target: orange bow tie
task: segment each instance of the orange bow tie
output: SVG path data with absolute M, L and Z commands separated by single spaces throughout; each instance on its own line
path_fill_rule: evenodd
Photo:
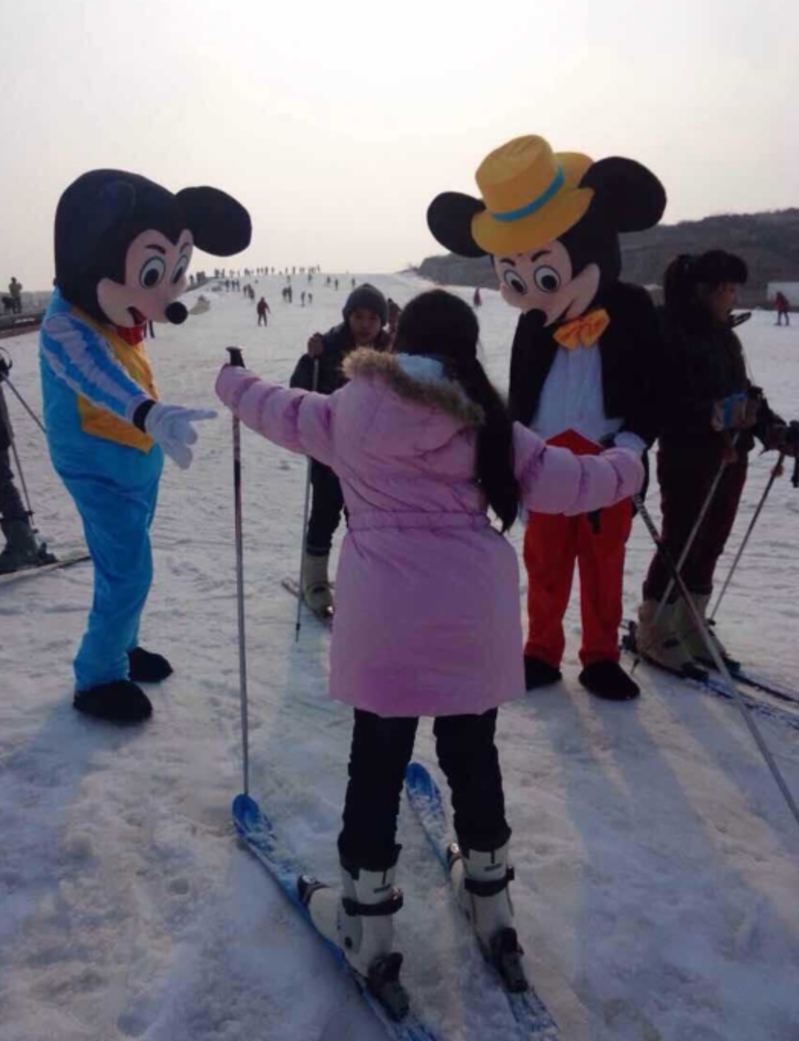
M 554 338 L 558 344 L 570 350 L 579 346 L 590 347 L 597 342 L 610 323 L 610 318 L 605 309 L 596 309 L 584 315 L 558 326 L 554 334 Z

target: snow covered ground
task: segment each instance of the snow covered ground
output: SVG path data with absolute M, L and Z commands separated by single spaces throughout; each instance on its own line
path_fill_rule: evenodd
M 156 715 L 147 727 L 126 731 L 87 721 L 72 710 L 70 661 L 92 591 L 88 564 L 0 587 L 0 1041 L 378 1041 L 383 1031 L 339 979 L 330 955 L 295 915 L 259 864 L 234 841 L 229 802 L 241 788 L 230 421 L 225 414 L 203 426 L 194 466 L 186 474 L 167 464 L 154 531 L 156 578 L 143 630 L 144 645 L 169 654 L 176 674 L 152 693 Z M 563 685 L 522 698 L 500 714 L 499 732 L 517 872 L 513 895 L 532 977 L 569 1041 L 793 1041 L 799 1036 L 799 833 L 733 705 L 639 667 L 644 696 L 632 706 L 599 703 L 578 686 L 576 597 L 568 618 L 569 643 Z M 350 729 L 349 711 L 325 697 L 329 635 L 310 618 L 294 643 L 295 604 L 278 583 L 297 568 L 306 463 L 244 432 L 245 527 L 251 712 L 252 794 L 274 814 L 294 852 L 322 876 L 333 876 Z M 415 1007 L 449 1041 L 504 1041 L 518 1036 L 504 1000 L 491 986 L 416 824 L 402 814 L 400 878 L 407 900 L 396 926 Z M 256 328 L 254 307 L 240 295 L 208 293 L 213 309 L 178 328 L 159 327 L 150 351 L 163 400 L 211 406 L 213 381 L 228 344 L 240 344 L 251 369 L 286 380 L 310 333 L 336 323 L 349 281 L 336 293 L 316 277 L 313 307 L 300 308 L 298 276 L 293 307 L 279 301 L 279 279 L 259 280 L 273 312 L 268 329 Z M 751 667 L 798 689 L 799 494 L 785 478 L 777 484 L 720 617 L 725 638 Z M 82 537 L 74 508 L 51 469 L 40 433 L 10 395 L 9 404 L 39 523 L 56 551 L 77 545 Z M 796 415 L 799 396 L 799 329 L 775 329 L 772 315 L 758 314 L 740 330 L 756 377 L 787 417 Z M 490 291 L 480 314 L 489 369 L 504 385 L 515 314 Z M 16 386 L 39 409 L 35 333 L 8 342 Z M 799 732 L 767 720 L 762 729 L 794 791 L 799 797 Z M 640 522 L 630 542 L 627 606 L 632 613 L 652 548 Z M 769 475 L 769 458 L 756 458 L 731 547 L 733 552 Z M 405 276 L 373 276 L 382 290 L 404 304 L 421 286 Z M 416 752 L 439 779 L 428 726 L 422 726 Z

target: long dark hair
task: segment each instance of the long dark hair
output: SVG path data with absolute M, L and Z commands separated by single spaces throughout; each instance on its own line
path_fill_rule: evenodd
M 470 400 L 482 407 L 486 421 L 479 429 L 477 439 L 476 477 L 491 507 L 501 521 L 503 532 L 511 528 L 517 518 L 520 490 L 514 471 L 513 425 L 505 403 L 489 379 L 477 357 L 479 325 L 472 308 L 460 298 L 441 290 L 431 290 L 416 297 L 401 311 L 394 348 L 396 352 L 434 356 L 442 361 L 448 376 L 458 382 Z
M 681 254 L 670 263 L 664 275 L 664 307 L 666 320 L 670 325 L 683 326 L 698 324 L 707 324 L 712 320 L 697 292 L 701 285 L 711 291 L 724 283 L 745 284 L 748 277 L 748 270 L 745 261 L 737 255 L 721 250 L 712 250 L 700 255 Z

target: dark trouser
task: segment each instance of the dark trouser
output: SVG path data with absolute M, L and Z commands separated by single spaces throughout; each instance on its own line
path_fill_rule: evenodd
M 781 325 L 783 316 L 784 316 L 786 321 L 786 325 L 790 325 L 789 312 L 787 311 L 778 311 L 778 325 Z
M 704 503 L 721 465 L 724 440 L 717 436 L 705 441 L 698 439 L 677 446 L 667 445 L 660 448 L 657 461 L 657 473 L 661 491 L 662 527 L 663 540 L 676 563 L 703 508 Z M 726 466 L 711 503 L 681 572 L 687 588 L 694 594 L 708 595 L 712 592 L 714 571 L 733 526 L 747 474 L 748 457 L 746 452 L 739 451 L 737 461 Z M 671 579 L 671 573 L 658 553 L 651 563 L 643 589 L 644 599 L 662 600 Z
M 259 327 L 262 323 L 264 326 L 268 326 L 267 317 L 266 313 L 258 313 L 258 321 L 257 323 Z
M 334 533 L 340 523 L 344 502 L 340 481 L 333 470 L 312 459 L 311 472 L 312 496 L 311 512 L 308 528 L 306 550 L 312 556 L 325 556 L 330 553 Z
M 367 870 L 382 871 L 393 865 L 396 859 L 395 840 L 400 800 L 406 768 L 411 759 L 418 722 L 414 717 L 382 717 L 356 708 L 342 830 L 338 844 L 341 857 Z M 501 847 L 512 834 L 506 820 L 503 789 L 498 754 L 494 741 L 497 709 L 482 714 L 437 717 L 433 726 L 439 763 L 451 787 L 455 832 L 462 848 L 487 851 Z
M 8 449 L 1 449 L 0 454 L 0 516 L 4 521 L 21 520 L 27 520 L 28 516 L 19 493 L 14 483 L 13 474 L 11 469 Z

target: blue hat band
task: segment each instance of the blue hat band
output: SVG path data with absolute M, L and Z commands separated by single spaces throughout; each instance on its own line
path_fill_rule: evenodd
M 546 189 L 529 203 L 515 210 L 499 212 L 489 211 L 493 219 L 502 222 L 512 222 L 533 214 L 546 204 L 558 191 L 564 183 L 564 177 L 562 169 L 559 165 L 554 179 Z

